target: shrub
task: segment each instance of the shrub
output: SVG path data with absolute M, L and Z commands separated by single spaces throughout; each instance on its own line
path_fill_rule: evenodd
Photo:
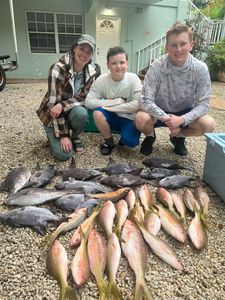
M 201 12 L 208 17 L 212 19 L 223 19 L 225 16 L 225 9 L 224 0 L 212 0 L 207 2 L 209 3 L 204 7 L 202 7 Z
M 210 46 L 207 52 L 206 62 L 210 69 L 214 70 L 215 71 L 225 71 L 225 39 L 217 43 L 212 46 Z
M 202 25 L 202 17 L 203 16 L 199 15 L 197 17 L 191 20 L 185 20 L 187 26 L 191 28 L 193 33 L 193 47 L 191 53 L 193 56 L 199 59 L 201 59 L 203 53 L 206 53 L 208 49 L 208 46 L 206 38 L 207 36 L 207 32 L 208 28 L 205 27 L 203 30 Z

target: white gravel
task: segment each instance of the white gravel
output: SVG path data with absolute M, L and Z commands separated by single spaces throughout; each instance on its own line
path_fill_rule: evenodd
M 160 235 L 171 244 L 184 265 L 184 271 L 177 271 L 168 266 L 149 251 L 148 264 L 146 275 L 146 281 L 152 293 L 154 300 L 225 300 L 225 204 L 214 192 L 209 186 L 205 187 L 211 199 L 209 214 L 209 230 L 208 234 L 209 240 L 207 248 L 200 252 L 194 250 L 191 244 L 183 245 L 171 238 L 162 231 Z M 54 164 L 60 169 L 68 166 L 68 162 L 60 162 L 54 159 L 46 142 L 46 137 L 35 111 L 38 107 L 47 87 L 47 83 L 31 83 L 27 84 L 7 84 L 5 88 L 0 94 L 1 117 L 0 124 L 0 182 L 12 168 L 25 165 L 34 171 L 37 161 L 42 166 L 49 164 Z M 52 300 L 59 299 L 59 287 L 55 279 L 49 276 L 46 271 L 45 257 L 39 258 L 41 244 L 44 238 L 29 228 L 13 228 L 0 224 L 0 300 Z M 171 158 L 185 165 L 194 168 L 192 175 L 198 175 L 201 182 L 206 148 L 206 137 L 199 137 L 187 139 L 187 145 L 189 153 L 185 158 L 178 157 L 173 152 L 166 129 L 156 129 L 157 139 L 152 157 Z M 86 133 L 82 135 L 86 150 L 76 156 L 77 166 L 82 167 L 98 167 L 107 165 L 108 158 L 100 155 L 99 151 L 100 135 L 93 133 Z M 123 256 L 117 277 L 117 281 L 124 299 L 132 299 L 134 294 L 134 275 Z M 139 154 L 139 147 L 133 150 L 117 148 L 111 157 L 120 162 L 131 162 L 141 167 L 144 156 Z M 98 299 L 98 293 L 94 278 L 92 275 L 85 287 L 78 290 L 81 299 Z M 212 109 L 210 114 L 216 119 L 217 125 L 216 132 L 225 132 L 224 111 Z M 64 236 L 60 236 L 60 240 L 67 249 L 70 262 L 75 252 L 69 248 L 68 241 L 72 231 Z M 213 94 L 225 95 L 225 84 L 216 83 L 213 87 Z M 6 196 L 6 193 L 0 193 L 0 213 L 9 209 L 1 203 Z M 52 223 L 48 228 L 48 232 L 52 231 L 55 227 Z

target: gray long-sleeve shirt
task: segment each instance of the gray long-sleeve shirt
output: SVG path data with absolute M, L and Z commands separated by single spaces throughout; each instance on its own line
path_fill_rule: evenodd
M 160 120 L 169 113 L 174 113 L 190 109 L 191 111 L 183 115 L 184 121 L 184 125 L 187 125 L 205 114 L 209 111 L 209 103 L 211 91 L 211 82 L 209 72 L 206 64 L 200 61 L 189 54 L 185 63 L 183 66 L 174 66 L 167 54 L 151 64 L 145 78 L 142 96 L 139 103 L 141 110 L 148 112 L 152 116 Z

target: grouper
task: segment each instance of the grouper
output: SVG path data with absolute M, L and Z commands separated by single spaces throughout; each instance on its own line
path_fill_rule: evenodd
M 172 160 L 168 159 L 158 158 L 147 158 L 143 160 L 142 163 L 148 167 L 164 168 L 176 170 L 174 169 L 190 169 L 189 167 L 185 167 L 180 165 L 176 162 Z
M 45 208 L 40 208 L 31 206 L 27 206 L 25 207 L 16 209 L 0 214 L 0 222 L 9 224 L 9 225 L 17 227 L 21 226 L 22 227 L 31 227 L 39 233 L 43 235 L 44 235 L 46 230 L 47 222 L 61 222 L 66 218 L 59 216 L 55 215 L 49 210 Z
M 101 183 L 107 186 L 114 187 L 112 188 L 119 187 L 124 187 L 140 185 L 140 184 L 144 183 L 144 179 L 140 178 L 140 176 L 136 176 L 131 174 L 122 174 L 124 173 L 117 175 L 112 175 L 104 177 L 100 180 Z
M 31 172 L 27 167 L 23 166 L 24 167 L 15 168 L 10 171 L 7 175 L 4 180 L 0 185 L 0 190 L 3 191 L 9 192 L 9 194 L 13 194 L 15 193 L 24 187 L 28 182 L 31 176 Z
M 23 206 L 30 206 L 39 205 L 66 195 L 70 193 L 71 193 L 71 191 L 65 190 L 60 191 L 51 189 L 37 188 L 28 188 L 30 189 L 25 189 L 4 199 L 3 203 L 8 205 Z
M 72 190 L 77 193 L 104 193 L 109 191 L 110 189 L 98 183 L 97 183 L 90 181 L 75 180 L 73 177 L 72 179 L 68 181 L 64 181 L 55 185 L 55 188 L 59 190 Z
M 135 166 L 130 165 L 132 164 L 123 163 L 119 163 L 115 162 L 112 158 L 109 158 L 109 162 L 107 166 L 102 168 L 96 169 L 97 170 L 102 171 L 100 172 L 105 172 L 109 175 L 118 175 L 122 173 L 125 174 L 139 175 L 143 168 L 138 168 Z
M 56 170 L 55 166 L 51 165 L 49 165 L 46 167 L 41 169 L 39 166 L 40 165 L 37 165 L 37 169 L 32 175 L 29 181 L 30 185 L 32 186 L 39 187 L 43 187 L 47 185 L 47 184 L 51 182 L 52 178 L 57 174 L 57 170 Z
M 168 176 L 164 178 L 159 181 L 159 186 L 166 188 L 179 188 L 187 186 L 191 186 L 191 181 L 195 180 L 196 178 L 192 176 L 178 175 L 171 175 L 173 176 Z

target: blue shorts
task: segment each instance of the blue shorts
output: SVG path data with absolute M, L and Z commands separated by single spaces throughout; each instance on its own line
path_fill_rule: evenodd
M 178 116 L 182 116 L 182 115 L 187 113 L 191 111 L 193 109 L 191 108 L 187 109 L 186 109 L 182 111 L 176 112 L 165 112 L 168 114 L 172 114 Z M 166 127 L 166 125 L 162 122 L 159 120 L 158 119 L 154 126 L 156 128 L 162 127 Z M 184 126 L 179 126 L 182 127 Z
M 138 145 L 139 145 L 139 140 L 141 133 L 135 126 L 134 121 L 129 119 L 118 116 L 116 113 L 107 111 L 100 107 L 95 109 L 96 111 L 100 111 L 105 117 L 112 131 L 116 131 L 120 132 L 121 136 L 120 141 L 125 145 L 132 148 Z

